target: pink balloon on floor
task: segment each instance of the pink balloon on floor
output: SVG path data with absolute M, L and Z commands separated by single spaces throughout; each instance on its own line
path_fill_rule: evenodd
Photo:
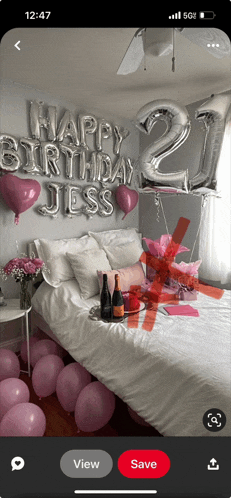
M 0 349 L 0 381 L 1 381 L 7 378 L 19 378 L 20 372 L 20 365 L 19 360 L 15 353 L 12 351 L 7 349 L 1 348 Z
M 12 437 L 19 436 L 17 437 L 26 436 L 43 436 L 45 432 L 46 426 L 46 419 L 44 414 L 42 410 L 36 405 L 32 403 L 21 403 L 12 407 L 4 416 L 0 424 L 0 436 L 3 437 L 11 436 Z
M 55 392 L 57 380 L 58 376 L 64 367 L 64 364 L 61 358 L 53 354 L 49 354 L 39 359 L 34 368 L 32 375 L 32 384 L 35 392 L 40 398 L 48 396 Z
M 20 355 L 23 361 L 26 362 L 27 362 L 27 340 L 24 340 L 21 346 Z M 33 337 L 33 336 L 29 338 L 30 353 L 33 345 L 37 343 L 40 340 L 36 337 Z
M 115 409 L 115 395 L 105 386 L 100 381 L 94 381 L 85 387 L 80 393 L 76 403 L 75 412 L 75 419 L 78 429 L 85 432 L 93 432 L 105 426 L 111 418 Z
M 63 353 L 62 352 L 62 348 L 58 344 L 53 341 L 49 339 L 44 339 L 39 341 L 38 341 L 31 347 L 30 354 L 30 360 L 32 367 L 34 367 L 39 359 L 49 354 L 53 354 L 62 357 Z
M 74 411 L 77 399 L 79 395 L 83 388 L 91 382 L 91 374 L 82 366 L 76 362 L 68 365 L 61 371 L 58 377 L 56 387 L 56 393 L 59 401 L 61 405 L 66 411 L 70 412 Z
M 30 393 L 28 387 L 25 382 L 19 379 L 15 378 L 9 378 L 0 382 L 0 422 L 3 417 L 9 410 L 13 406 L 20 403 L 28 402 L 30 397 Z

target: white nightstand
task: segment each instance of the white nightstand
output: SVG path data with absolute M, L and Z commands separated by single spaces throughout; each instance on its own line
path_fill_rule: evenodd
M 17 319 L 21 317 L 24 318 L 25 322 L 26 335 L 27 345 L 27 350 L 28 370 L 26 371 L 21 371 L 28 374 L 30 378 L 30 359 L 29 336 L 29 321 L 28 317 L 29 313 L 30 312 L 32 307 L 29 308 L 25 310 L 20 309 L 20 300 L 18 299 L 6 299 L 7 306 L 0 306 L 0 323 L 7 322 Z

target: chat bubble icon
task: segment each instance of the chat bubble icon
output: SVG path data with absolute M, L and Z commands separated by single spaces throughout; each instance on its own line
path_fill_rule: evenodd
M 20 470 L 24 467 L 25 463 L 24 459 L 21 457 L 18 456 L 14 457 L 11 461 L 12 471 L 16 470 Z

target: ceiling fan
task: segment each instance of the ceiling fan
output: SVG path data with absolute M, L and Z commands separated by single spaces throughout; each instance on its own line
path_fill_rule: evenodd
M 140 65 L 145 55 L 160 56 L 168 55 L 169 53 L 173 52 L 172 64 L 172 70 L 175 71 L 175 33 L 178 32 L 192 42 L 202 47 L 216 58 L 222 58 L 231 55 L 231 45 L 228 37 L 222 30 L 215 28 L 139 28 L 135 33 L 131 41 L 119 67 L 117 74 L 123 75 L 135 72 Z

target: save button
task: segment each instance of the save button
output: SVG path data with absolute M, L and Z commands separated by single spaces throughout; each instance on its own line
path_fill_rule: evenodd
M 169 471 L 170 467 L 170 460 L 167 454 L 160 450 L 128 450 L 121 455 L 118 460 L 118 468 L 121 473 L 126 477 L 131 478 L 159 478 L 164 476 Z

